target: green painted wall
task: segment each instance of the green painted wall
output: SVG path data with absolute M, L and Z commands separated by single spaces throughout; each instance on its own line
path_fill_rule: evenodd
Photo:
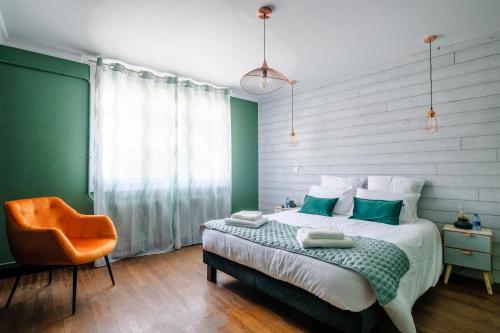
M 231 100 L 231 124 L 232 146 L 232 211 L 247 210 L 254 210 L 258 209 L 258 107 L 257 103 L 232 97 Z
M 87 195 L 87 175 L 89 86 L 88 88 L 89 66 L 82 64 L 12 48 L 0 45 L 0 203 L 19 198 L 43 196 L 59 196 L 80 212 L 92 212 L 92 204 Z M 6 238 L 3 204 L 0 213 L 0 263 L 8 263 L 12 261 Z M 55 74 L 51 72 L 58 72 L 66 75 Z M 33 67 L 33 69 L 19 66 Z
M 59 196 L 82 213 L 92 213 L 92 203 L 87 194 L 88 175 L 87 167 L 89 120 L 89 87 L 87 81 L 89 77 L 89 66 L 82 64 L 0 45 L 0 203 L 14 199 L 41 196 Z M 256 209 L 258 204 L 257 133 L 257 103 L 231 97 L 233 168 L 233 210 L 248 209 Z M 0 210 L 0 264 L 12 263 L 5 232 L 3 203 Z

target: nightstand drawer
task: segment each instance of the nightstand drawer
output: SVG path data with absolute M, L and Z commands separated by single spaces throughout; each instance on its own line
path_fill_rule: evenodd
M 490 254 L 483 253 L 471 251 L 450 248 L 444 247 L 444 262 L 450 264 L 466 267 L 478 269 L 485 271 L 491 271 L 491 258 Z
M 447 247 L 477 251 L 489 253 L 491 252 L 491 237 L 489 236 L 475 234 L 463 232 L 444 231 L 444 246 Z

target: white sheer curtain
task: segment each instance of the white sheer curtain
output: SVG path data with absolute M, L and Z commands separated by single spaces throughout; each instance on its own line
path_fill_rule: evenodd
M 96 68 L 94 107 L 91 124 L 93 134 L 91 168 L 95 213 L 110 215 L 118 231 L 118 243 L 110 258 L 115 260 L 126 257 L 171 251 L 175 248 L 200 242 L 199 225 L 207 220 L 226 217 L 230 212 L 231 182 L 230 115 L 229 98 L 226 90 L 186 80 L 182 81 L 173 76 L 139 69 L 116 62 L 106 62 L 99 58 Z

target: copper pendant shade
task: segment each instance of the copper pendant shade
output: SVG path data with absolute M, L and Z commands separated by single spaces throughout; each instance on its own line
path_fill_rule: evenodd
M 271 18 L 272 9 L 269 7 L 261 7 L 258 11 L 258 17 L 263 20 L 264 26 L 264 58 L 261 67 L 252 70 L 243 76 L 240 81 L 241 88 L 246 92 L 253 95 L 263 95 L 271 93 L 282 88 L 290 82 L 287 77 L 278 71 L 268 66 L 266 60 L 265 24 L 267 19 Z

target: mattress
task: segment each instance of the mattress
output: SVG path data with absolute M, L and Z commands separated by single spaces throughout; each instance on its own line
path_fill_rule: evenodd
M 215 230 L 205 229 L 203 233 L 203 249 L 257 270 L 276 279 L 287 282 L 306 290 L 340 309 L 358 312 L 368 308 L 376 301 L 376 297 L 368 281 L 358 273 L 314 258 L 274 248 L 267 247 L 227 234 Z M 416 332 L 411 313 L 411 308 L 420 295 L 437 283 L 442 269 L 441 236 L 435 224 L 425 219 L 419 219 L 415 222 L 393 226 L 379 223 L 350 219 L 345 216 L 327 217 L 300 213 L 296 211 L 286 211 L 277 214 L 267 215 L 268 218 L 296 226 L 322 226 L 334 224 L 346 234 L 352 236 L 361 236 L 381 239 L 395 244 L 405 252 L 410 262 L 410 269 L 401 280 L 396 298 L 383 307 L 396 326 L 403 332 Z

